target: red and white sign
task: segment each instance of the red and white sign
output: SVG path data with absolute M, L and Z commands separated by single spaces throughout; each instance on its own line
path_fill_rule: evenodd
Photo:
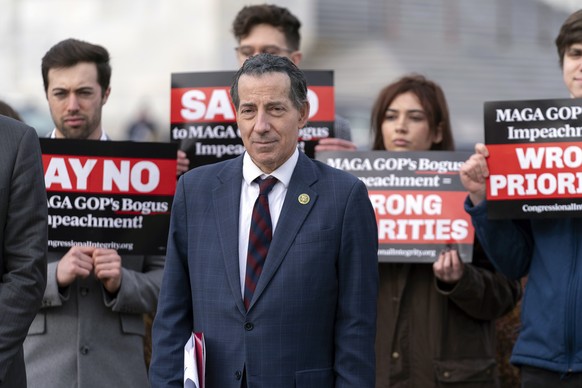
M 471 155 L 467 152 L 446 152 L 438 151 L 416 152 L 400 152 L 371 151 L 367 152 L 326 152 L 318 153 L 317 158 L 328 165 L 352 173 L 367 185 L 369 198 L 377 220 L 379 249 L 378 256 L 380 262 L 419 262 L 424 263 L 437 261 L 441 249 L 453 247 L 457 249 L 462 260 L 469 263 L 472 259 L 474 231 L 469 215 L 464 211 L 464 203 L 467 193 L 460 182 L 459 171 L 463 162 Z
M 490 175 L 487 184 L 488 217 L 493 218 L 515 218 L 578 217 L 582 215 L 582 99 L 554 99 L 548 100 L 485 102 L 485 139 L 489 153 L 487 160 Z
M 235 72 L 213 72 L 173 73 L 172 78 L 170 117 L 170 140 L 180 144 L 180 148 L 186 152 L 190 162 L 190 166 L 194 167 L 236 157 L 245 151 L 236 122 L 236 110 L 230 98 L 230 85 Z M 308 99 L 310 103 L 309 121 L 305 127 L 300 129 L 298 143 L 300 148 L 310 157 L 314 157 L 314 147 L 320 139 L 334 136 L 335 110 L 333 71 L 304 71 L 308 84 Z
M 176 185 L 176 145 L 168 143 L 146 143 L 55 139 L 40 139 L 48 207 L 49 251 L 66 251 L 73 246 L 84 245 L 117 249 L 120 253 L 141 254 L 165 254 L 171 207 Z

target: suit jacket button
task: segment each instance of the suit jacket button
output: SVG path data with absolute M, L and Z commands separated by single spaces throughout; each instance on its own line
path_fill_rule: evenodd
M 237 370 L 235 373 L 235 376 L 236 380 L 240 380 L 242 377 L 242 372 Z
M 80 294 L 83 296 L 85 296 L 89 293 L 89 289 L 85 287 L 82 287 L 80 290 Z
M 253 323 L 249 322 L 246 322 L 244 325 L 244 327 L 246 331 L 250 331 L 253 330 L 254 326 Z
M 82 346 L 80 350 L 81 354 L 83 355 L 87 355 L 89 351 L 89 348 L 86 346 Z

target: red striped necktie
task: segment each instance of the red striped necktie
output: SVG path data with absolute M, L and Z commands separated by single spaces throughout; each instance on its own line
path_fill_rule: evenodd
M 244 306 L 248 310 L 266 258 L 272 237 L 272 225 L 268 199 L 268 195 L 278 181 L 273 177 L 269 177 L 265 179 L 258 178 L 254 180 L 259 184 L 260 192 L 253 209 L 250 228 L 244 292 Z

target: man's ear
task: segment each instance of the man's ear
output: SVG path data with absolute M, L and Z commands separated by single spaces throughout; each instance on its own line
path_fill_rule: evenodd
M 302 59 L 302 52 L 298 50 L 293 52 L 289 55 L 289 57 L 293 63 L 298 67 Z
M 107 101 L 111 91 L 111 87 L 108 87 L 103 96 L 102 102 L 102 106 L 106 104 Z
M 299 128 L 303 128 L 307 122 L 309 118 L 310 106 L 309 101 L 306 101 L 303 105 L 302 109 L 300 109 L 300 111 Z

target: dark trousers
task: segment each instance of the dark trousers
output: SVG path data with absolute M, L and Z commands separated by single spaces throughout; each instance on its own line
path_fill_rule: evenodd
M 521 388 L 542 388 L 565 387 L 579 388 L 582 387 L 582 373 L 564 373 L 556 372 L 530 366 L 521 366 L 520 370 L 521 378 Z

